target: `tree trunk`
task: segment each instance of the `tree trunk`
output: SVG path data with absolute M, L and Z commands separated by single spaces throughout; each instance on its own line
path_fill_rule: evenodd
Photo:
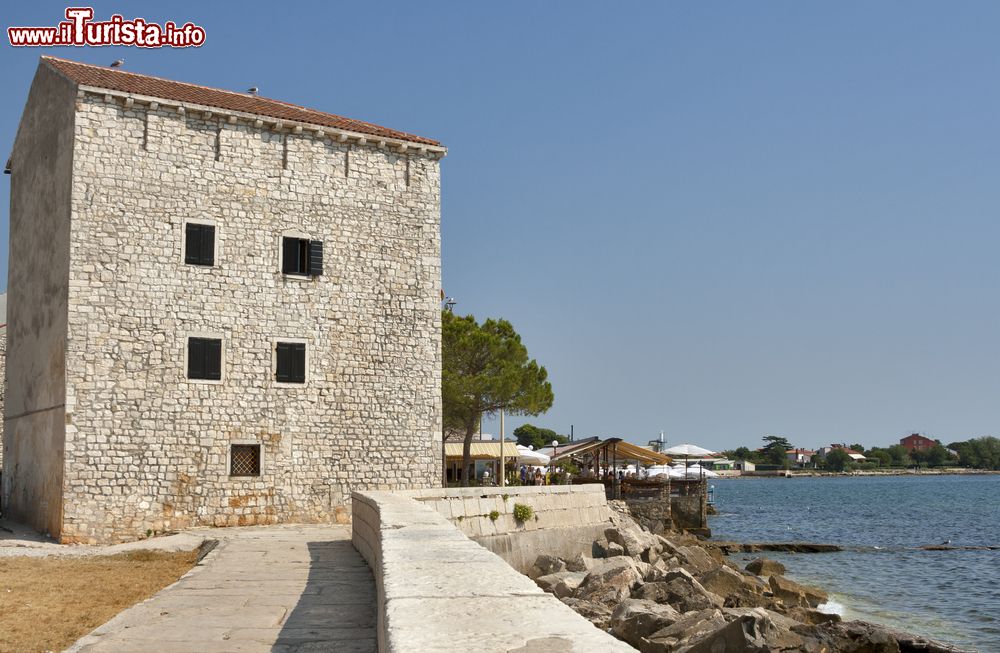
M 463 449 L 462 480 L 462 486 L 467 488 L 470 484 L 469 473 L 469 468 L 471 461 L 471 445 L 473 437 L 475 434 L 475 423 L 466 424 L 466 431 L 463 445 Z

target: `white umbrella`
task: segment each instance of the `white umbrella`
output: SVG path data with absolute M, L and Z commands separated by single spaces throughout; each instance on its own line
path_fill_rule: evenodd
M 532 450 L 527 447 L 521 445 L 517 445 L 518 456 L 517 461 L 519 464 L 539 466 L 543 466 L 548 465 L 550 461 L 550 457 L 537 451 Z
M 693 444 L 685 443 L 665 449 L 661 453 L 674 457 L 678 456 L 682 456 L 686 458 L 693 457 L 699 458 L 711 455 L 713 452 Z
M 687 469 L 687 475 L 691 477 L 705 477 L 707 478 L 718 477 L 719 475 L 713 471 L 703 468 L 700 464 L 695 464 Z
M 669 474 L 673 471 L 671 467 L 667 465 L 653 465 L 646 469 L 647 473 L 650 477 L 662 474 Z

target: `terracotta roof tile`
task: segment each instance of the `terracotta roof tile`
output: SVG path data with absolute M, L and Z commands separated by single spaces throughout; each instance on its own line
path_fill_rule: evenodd
M 42 56 L 44 61 L 77 84 L 182 102 L 186 102 L 280 119 L 309 123 L 374 136 L 437 146 L 441 145 L 438 141 L 356 120 L 258 96 L 174 81 L 47 56 Z

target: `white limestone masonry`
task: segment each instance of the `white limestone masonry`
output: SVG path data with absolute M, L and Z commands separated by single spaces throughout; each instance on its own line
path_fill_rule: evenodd
M 582 552 L 590 552 L 594 541 L 603 537 L 604 530 L 612 524 L 603 484 L 584 484 L 571 486 L 520 486 L 501 488 L 436 488 L 406 491 L 399 494 L 415 499 L 438 512 L 469 538 L 496 554 L 521 573 L 529 573 L 540 551 L 570 559 Z M 519 522 L 514 516 L 514 508 L 518 503 L 532 508 L 533 518 Z
M 65 542 L 102 543 L 140 538 L 147 533 L 199 525 L 219 526 L 347 520 L 352 490 L 430 487 L 440 479 L 440 186 L 438 154 L 414 149 L 401 152 L 308 131 L 275 129 L 272 124 L 193 112 L 78 89 L 73 96 L 72 154 L 64 369 L 47 372 L 65 391 L 65 419 L 26 424 L 19 436 L 25 443 L 45 429 L 65 429 L 62 456 L 61 509 L 48 527 Z M 323 243 L 324 274 L 310 278 L 280 273 L 281 237 L 292 232 Z M 207 382 L 186 379 L 187 337 L 208 334 L 222 338 L 222 380 Z M 307 343 L 307 383 L 295 385 L 274 381 L 273 347 L 280 340 Z M 212 267 L 184 264 L 184 224 L 189 221 L 215 224 L 216 256 Z M 233 443 L 261 445 L 261 476 L 229 476 L 229 447 Z M 28 323 L 33 309 L 25 294 L 12 293 L 12 307 Z M 24 267 L 48 265 L 34 253 L 11 251 Z M 4 492 L 13 495 L 31 470 L 21 465 Z M 25 155 L 15 149 L 13 177 Z M 26 184 L 18 192 L 44 191 Z M 20 379 L 8 369 L 11 385 Z
M 404 493 L 354 492 L 353 544 L 374 572 L 378 599 L 378 650 L 388 652 L 473 650 L 485 653 L 514 651 L 615 652 L 635 652 L 632 647 L 596 627 L 492 553 L 470 540 L 426 501 L 418 501 Z M 571 497 L 567 492 L 560 499 Z

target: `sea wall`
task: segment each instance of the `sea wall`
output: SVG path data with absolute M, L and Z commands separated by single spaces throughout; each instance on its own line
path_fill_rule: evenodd
M 353 492 L 353 544 L 370 565 L 376 581 L 378 600 L 378 643 L 380 652 L 474 650 L 481 653 L 496 651 L 582 651 L 635 652 L 633 648 L 598 629 L 553 596 L 547 594 L 496 555 L 471 540 L 435 507 L 430 497 L 419 500 L 403 493 L 377 492 Z M 474 497 L 462 497 L 463 512 L 466 500 Z M 456 491 L 438 490 L 438 494 Z
M 435 511 L 450 521 L 459 531 L 502 558 L 513 568 L 523 573 L 529 571 L 540 550 L 561 556 L 571 557 L 592 546 L 593 541 L 602 537 L 605 528 L 611 525 L 603 484 L 588 484 L 571 486 L 522 486 L 499 488 L 440 488 L 400 491 L 400 495 L 412 498 Z M 514 516 L 514 504 L 526 505 L 532 509 L 533 517 L 520 523 Z

